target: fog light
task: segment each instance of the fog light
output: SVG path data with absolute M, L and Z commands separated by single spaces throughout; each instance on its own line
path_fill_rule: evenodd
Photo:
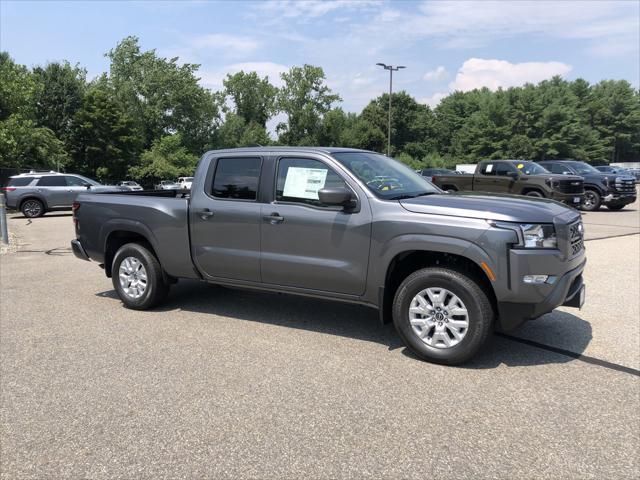
M 546 282 L 549 276 L 547 275 L 527 275 L 523 276 L 523 282 L 527 284 L 542 284 Z

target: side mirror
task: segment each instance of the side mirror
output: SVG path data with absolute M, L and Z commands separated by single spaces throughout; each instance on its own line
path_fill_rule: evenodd
M 318 197 L 321 203 L 331 206 L 347 206 L 350 202 L 352 198 L 352 194 L 350 190 L 342 187 L 337 187 L 333 188 L 325 188 L 318 190 Z
M 87 184 L 86 187 L 87 190 L 91 189 L 91 185 L 89 184 Z

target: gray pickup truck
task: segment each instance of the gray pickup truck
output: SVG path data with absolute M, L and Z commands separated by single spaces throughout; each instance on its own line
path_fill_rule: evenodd
M 199 162 L 189 198 L 178 192 L 130 192 L 123 194 L 80 194 L 73 207 L 76 239 L 71 242 L 75 256 L 101 264 L 126 308 L 150 309 L 166 298 L 170 285 L 180 279 L 195 279 L 216 284 L 289 293 L 361 304 L 378 309 L 382 323 L 393 322 L 404 343 L 420 358 L 444 364 L 459 364 L 473 357 L 495 328 L 508 331 L 559 306 L 581 307 L 584 300 L 583 270 L 586 264 L 580 213 L 553 200 L 501 195 L 446 193 L 400 163 L 374 152 L 337 148 L 271 147 L 210 151 Z

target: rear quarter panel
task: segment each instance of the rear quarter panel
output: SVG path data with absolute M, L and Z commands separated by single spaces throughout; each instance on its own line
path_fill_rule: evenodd
M 77 198 L 81 206 L 77 212 L 78 222 L 76 234 L 91 259 L 103 264 L 106 241 L 111 234 L 117 231 L 126 231 L 136 233 L 145 237 L 153 247 L 164 270 L 170 275 L 182 278 L 198 278 L 191 261 L 188 222 L 188 200 L 183 198 L 169 198 L 149 196 L 135 196 L 112 194 L 81 194 Z

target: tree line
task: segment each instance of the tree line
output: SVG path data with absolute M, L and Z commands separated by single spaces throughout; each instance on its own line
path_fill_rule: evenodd
M 271 144 L 341 146 L 386 152 L 388 97 L 386 93 L 374 99 L 358 114 L 346 112 L 339 106 L 342 99 L 327 86 L 323 69 L 313 65 L 296 66 L 281 74 L 282 86 L 278 88 L 255 72 L 241 72 L 226 75 L 222 90 L 214 92 L 199 85 L 198 65 L 162 58 L 154 50 L 142 51 L 137 37 L 127 37 L 105 55 L 110 61 L 109 71 L 89 81 L 85 69 L 65 61 L 29 68 L 13 61 L 8 52 L 0 52 L 0 168 L 41 168 L 72 171 L 105 181 L 135 179 L 148 185 L 158 180 L 192 174 L 202 152 L 212 149 Z M 640 160 L 640 94 L 625 80 L 605 80 L 593 85 L 582 79 L 568 81 L 556 77 L 538 84 L 491 91 L 486 88 L 449 94 L 433 110 L 403 91 L 393 94 L 391 155 L 415 168 L 473 163 L 481 159 L 512 158 L 532 159 L 573 158 L 595 163 Z M 267 131 L 267 122 L 280 113 L 286 119 L 275 127 L 275 139 Z

